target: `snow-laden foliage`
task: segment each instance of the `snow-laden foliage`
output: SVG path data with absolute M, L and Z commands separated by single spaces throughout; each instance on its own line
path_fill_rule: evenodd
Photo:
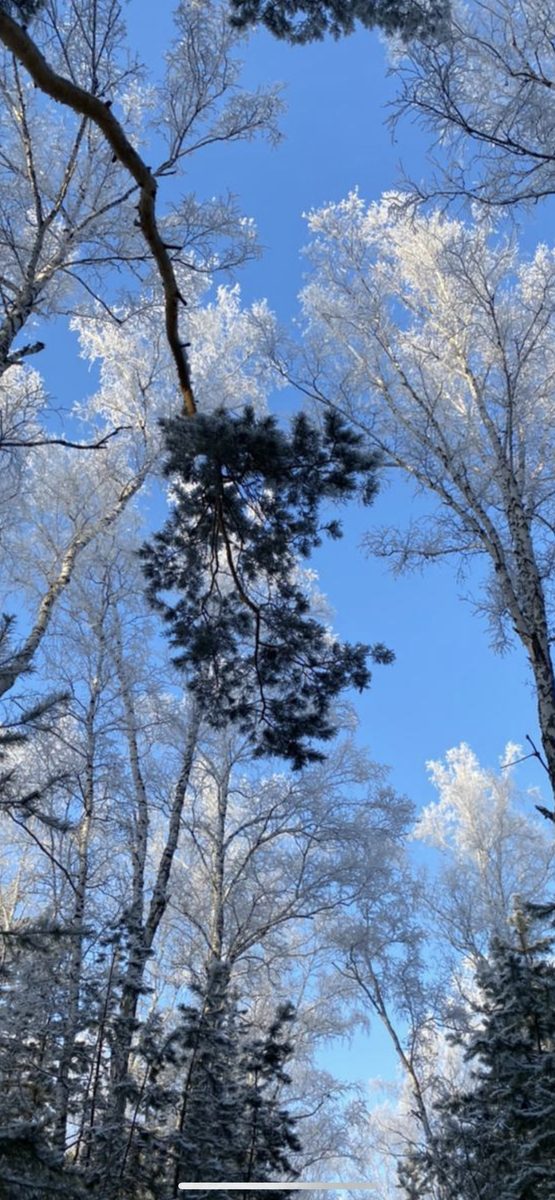
M 165 447 L 159 419 L 177 419 L 182 409 L 167 321 L 167 294 L 137 219 L 135 182 L 92 118 L 69 106 L 50 104 L 19 58 L 6 49 L 0 63 L 2 94 L 0 341 L 0 516 L 2 601 L 9 614 L 0 625 L 2 724 L 0 731 L 0 1009 L 0 1191 L 37 1200 L 48 1194 L 118 1200 L 168 1200 L 195 1157 L 197 1178 L 218 1174 L 212 1155 L 236 1177 L 280 1177 L 350 1148 L 344 1089 L 314 1064 L 317 1046 L 350 1024 L 333 971 L 325 917 L 346 907 L 378 861 L 382 872 L 406 824 L 353 747 L 331 746 L 328 762 L 307 772 L 274 774 L 262 761 L 255 772 L 249 746 L 231 725 L 209 734 L 183 676 L 175 672 L 146 598 L 136 550 L 152 525 L 143 497 L 149 482 L 157 519 L 164 500 L 160 483 Z M 272 372 L 262 353 L 274 325 L 265 303 L 244 306 L 237 286 L 212 284 L 258 253 L 255 229 L 231 196 L 177 195 L 179 174 L 205 146 L 277 133 L 278 88 L 242 89 L 237 36 L 216 4 L 179 5 L 176 36 L 160 86 L 126 52 L 122 14 L 115 0 L 62 0 L 46 4 L 15 45 L 44 53 L 46 65 L 85 91 L 93 113 L 116 113 L 127 148 L 149 156 L 164 254 L 179 292 L 178 333 L 188 347 L 200 423 L 223 409 L 239 418 L 248 402 L 259 415 L 266 407 Z M 68 373 L 46 383 L 28 362 L 40 362 L 51 318 L 69 321 L 93 374 L 85 398 L 67 392 Z M 207 1029 L 208 979 L 226 978 L 223 1025 Z M 296 563 L 295 546 L 287 559 L 294 587 L 313 598 L 315 575 Z M 291 998 L 297 1010 L 290 1084 L 285 1066 Z M 297 1121 L 312 1129 L 310 1151 L 301 1150 L 293 1132 Z M 324 492 L 342 491 L 328 468 Z M 2 39 L 14 30 L 1 10 Z M 233 1145 L 223 1146 L 223 1131 L 234 1127 Z
M 481 996 L 475 973 L 488 961 L 492 937 L 518 951 L 518 927 L 514 922 L 514 908 L 530 900 L 548 907 L 552 889 L 554 842 L 544 821 L 530 808 L 530 795 L 520 792 L 507 764 L 522 759 L 517 747 L 507 746 L 498 771 L 483 768 L 469 748 L 463 745 L 449 750 L 444 761 L 428 764 L 440 798 L 422 810 L 411 836 L 427 845 L 426 868 L 407 870 L 407 864 L 397 860 L 396 910 L 390 917 L 385 948 L 376 932 L 375 913 L 363 923 L 364 907 L 357 901 L 358 925 L 342 917 L 343 945 L 351 946 L 344 967 L 369 1015 L 379 1019 L 387 1032 L 399 1064 L 398 1079 L 383 1091 L 376 1080 L 365 1151 L 378 1176 L 378 1193 L 385 1200 L 395 1199 L 397 1165 L 418 1150 L 418 1159 L 434 1165 L 435 1107 L 471 1085 L 471 1068 L 462 1051 L 478 1027 Z M 452 1200 L 453 1190 L 436 1174 L 428 1179 L 427 1200 Z
M 516 786 L 510 764 L 522 758 L 520 747 L 506 746 L 499 772 L 483 768 L 469 747 L 464 744 L 449 751 L 444 762 L 428 763 L 431 780 L 439 794 L 438 800 L 424 808 L 413 831 L 413 838 L 440 852 L 441 862 L 437 885 L 429 884 L 436 919 L 449 934 L 459 952 L 475 962 L 486 952 L 492 936 L 505 937 L 512 903 L 517 895 L 523 902 L 543 899 L 549 894 L 554 868 L 555 847 L 550 829 L 530 816 L 530 794 L 522 795 Z
M 422 124 L 439 147 L 432 177 L 414 190 L 447 201 L 466 199 L 513 210 L 516 205 L 533 203 L 553 195 L 555 184 L 555 105 L 552 83 L 555 66 L 555 16 L 549 0 L 529 0 L 515 5 L 508 0 L 458 0 L 452 5 L 449 26 L 436 41 L 426 40 L 395 48 L 394 67 L 399 86 L 396 101 L 397 117 L 407 115 Z
M 545 1200 L 551 1196 L 555 1156 L 553 1113 L 555 1102 L 555 1007 L 555 969 L 552 956 L 553 940 L 536 936 L 529 918 L 517 910 L 515 920 L 518 936 L 517 945 L 495 940 L 490 955 L 477 969 L 479 996 L 475 1006 L 478 1023 L 473 1033 L 463 1042 L 465 1056 L 472 1069 L 467 1087 L 457 1089 L 434 1106 L 432 1142 L 427 1152 L 408 1154 L 399 1172 L 404 1194 L 414 1200 L 428 1196 L 436 1183 L 446 1195 L 466 1200 L 477 1196 L 493 1200 L 501 1195 L 508 1200 L 519 1200 L 526 1195 Z
M 254 770 L 248 743 L 231 729 L 216 733 L 200 730 L 190 700 L 183 696 L 141 589 L 139 563 L 133 551 L 138 529 L 129 514 L 97 547 L 84 550 L 80 571 L 55 611 L 42 652 L 45 673 L 66 689 L 66 707 L 28 741 L 5 748 L 14 776 L 14 794 L 1 812 L 3 847 L 0 863 L 1 947 L 10 1035 L 5 1048 L 5 1106 L 12 1114 L 3 1172 L 14 1179 L 21 1168 L 18 1146 L 26 1140 L 26 1182 L 37 1176 L 68 1191 L 86 1181 L 94 1196 L 134 1197 L 138 1179 L 146 1196 L 163 1200 L 174 1183 L 175 1147 L 188 1154 L 190 1128 L 179 1132 L 190 1054 L 185 1047 L 170 1061 L 186 1024 L 180 1005 L 188 1009 L 189 1032 L 209 964 L 221 964 L 237 1002 L 241 1028 L 252 1030 L 228 1063 L 224 1045 L 221 1067 L 232 1070 L 233 1104 L 241 1092 L 251 1113 L 256 1095 L 242 1091 L 250 1043 L 264 1043 L 278 1007 L 292 1000 L 297 1010 L 290 1085 L 281 1085 L 275 1102 L 298 1120 L 302 1145 L 308 1128 L 314 1162 L 351 1152 L 342 1091 L 314 1068 L 314 1053 L 321 1039 L 348 1030 L 351 1013 L 332 965 L 336 947 L 329 926 L 363 889 L 379 926 L 390 870 L 411 813 L 383 784 L 383 773 L 350 743 L 331 747 L 327 761 L 296 773 L 272 773 L 262 761 Z M 24 777 L 37 793 L 25 806 L 20 781 Z M 28 1110 L 33 1101 L 41 1125 L 28 1127 Z M 323 1107 L 321 1126 L 309 1116 L 315 1105 Z M 305 1154 L 295 1151 L 295 1169 L 302 1169 Z M 36 1036 L 41 1025 L 49 1030 L 45 1041 Z M 211 1130 L 217 1140 L 217 1114 Z
M 49 103 L 15 56 L 3 46 L 0 61 L 1 88 L 0 239 L 3 266 L 0 282 L 0 372 L 6 378 L 0 398 L 0 538 L 2 542 L 2 592 L 23 609 L 9 669 L 4 671 L 0 691 L 8 691 L 35 659 L 55 609 L 87 549 L 118 521 L 160 463 L 159 418 L 181 410 L 174 365 L 167 338 L 164 288 L 137 224 L 135 183 L 97 125 L 64 104 Z M 240 36 L 230 29 L 226 14 L 212 2 L 178 6 L 164 81 L 155 84 L 127 48 L 121 6 L 114 0 L 63 0 L 43 7 L 22 42 L 43 53 L 49 67 L 118 115 L 130 146 L 152 156 L 159 228 L 179 295 L 181 337 L 190 341 L 192 366 L 201 406 L 265 404 L 268 374 L 257 351 L 268 316 L 262 304 L 245 312 L 233 287 L 208 297 L 213 276 L 232 271 L 258 253 L 255 228 L 230 195 L 204 197 L 192 191 L 179 195 L 176 178 L 206 146 L 263 136 L 276 140 L 280 89 L 263 86 L 250 92 L 241 85 Z M 57 395 L 27 364 L 48 346 L 48 320 L 69 317 L 80 336 L 85 357 L 100 366 L 101 387 L 72 410 L 74 395 Z M 168 175 L 172 177 L 172 195 L 161 195 Z
M 396 570 L 426 564 L 446 555 L 455 556 L 458 567 L 477 555 L 487 568 L 485 586 L 476 603 L 491 623 L 495 647 L 502 648 L 515 636 L 525 648 L 534 678 L 543 748 L 551 785 L 555 789 L 555 681 L 550 646 L 553 623 L 555 407 L 555 256 L 547 246 L 540 246 L 530 258 L 520 258 L 514 238 L 493 237 L 486 225 L 407 211 L 402 194 L 391 194 L 369 207 L 355 194 L 310 214 L 312 275 L 302 295 L 307 324 L 307 362 L 297 366 L 307 389 L 321 401 L 342 410 L 367 431 L 368 439 L 430 499 L 421 516 L 400 531 L 387 527 L 368 536 L 367 548 L 389 560 Z
M 551 662 L 553 490 L 553 256 L 545 247 L 523 264 L 511 242 L 437 215 L 411 217 L 403 196 L 367 210 L 357 196 L 312 215 L 316 275 L 308 285 L 305 390 L 330 403 L 324 419 L 295 418 L 289 431 L 265 415 L 275 366 L 276 325 L 265 302 L 246 305 L 227 275 L 259 253 L 253 224 L 230 195 L 177 194 L 204 147 L 278 134 L 279 88 L 244 89 L 230 13 L 209 0 L 180 3 L 161 82 L 129 54 L 119 0 L 53 0 L 19 5 L 0 3 L 0 247 L 0 579 L 5 615 L 0 626 L 0 822 L 0 1191 L 15 1200 L 61 1195 L 78 1200 L 174 1200 L 180 1179 L 368 1179 L 378 1154 L 380 1196 L 395 1196 L 394 1161 L 426 1164 L 428 1200 L 453 1200 L 453 1189 L 439 1184 L 442 1103 L 491 1084 L 485 1045 L 465 1063 L 463 1046 L 478 1044 L 492 964 L 504 983 L 495 994 L 495 1036 L 504 1073 L 495 1120 L 513 1136 L 519 1184 L 531 1181 L 551 1148 L 537 1100 L 548 1095 L 552 1072 L 545 1054 L 535 1078 L 522 1059 L 539 977 L 540 950 L 518 947 L 522 927 L 506 925 L 513 894 L 545 901 L 553 861 L 548 829 L 503 773 L 486 772 L 465 747 L 431 767 L 440 802 L 425 809 L 413 833 L 436 858 L 429 873 L 412 869 L 407 838 L 413 810 L 354 741 L 354 720 L 340 696 L 345 684 L 367 682 L 364 648 L 343 646 L 334 636 L 306 558 L 324 534 L 340 532 L 325 506 L 373 489 L 379 455 L 440 497 L 443 506 L 416 538 L 382 537 L 379 548 L 405 562 L 446 552 L 489 555 L 495 575 L 484 600 L 499 637 L 517 629 L 534 668 L 547 766 L 553 767 Z M 334 1078 L 317 1059 L 321 1045 L 381 1021 L 398 1058 L 404 1083 L 369 1121 L 365 1093 Z M 546 188 L 550 109 L 536 100 L 545 81 L 514 72 L 524 26 L 538 72 L 546 74 L 550 56 L 538 37 L 543 14 L 532 4 L 509 15 L 506 89 L 491 96 L 492 109 L 512 130 L 535 121 Z M 295 5 L 243 11 L 295 40 L 348 30 L 353 21 L 431 33 L 432 6 Z M 64 353 L 37 373 L 52 318 L 76 332 L 92 374 L 87 397 L 75 396 Z M 149 537 L 165 561 L 153 588 L 182 661 L 176 667 L 147 597 L 137 549 Z M 454 53 L 456 24 L 416 50 L 430 64 Z M 469 107 L 490 51 L 477 43 L 462 87 Z M 514 1102 L 515 1071 L 537 1118 L 534 1139 Z M 171 517 L 158 540 L 150 530 L 162 523 L 164 463 Z M 486 945 L 493 930 L 505 947 L 503 964 Z M 297 771 L 264 760 L 268 751 L 291 760 Z M 521 970 L 518 1005 L 506 981 Z M 496 163 L 508 162 L 509 143 L 496 147 Z M 328 739 L 323 762 L 311 740 Z M 521 1012 L 520 1043 L 510 1018 Z

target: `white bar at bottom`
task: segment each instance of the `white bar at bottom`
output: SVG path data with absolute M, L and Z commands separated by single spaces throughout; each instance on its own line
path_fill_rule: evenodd
M 318 1182 L 308 1183 L 304 1182 L 290 1183 L 220 1183 L 210 1182 L 180 1183 L 177 1187 L 181 1190 L 290 1190 L 315 1190 L 319 1189 L 332 1190 L 359 1189 L 375 1190 L 376 1186 L 370 1183 L 354 1181 L 356 1182 Z

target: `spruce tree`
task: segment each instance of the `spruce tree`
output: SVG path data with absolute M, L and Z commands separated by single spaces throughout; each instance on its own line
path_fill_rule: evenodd
M 0 1076 L 2 1083 L 0 1094 L 0 1196 L 15 1200 L 40 1200 L 58 1189 L 69 1200 L 82 1194 L 76 1176 L 53 1147 L 53 1131 L 55 1086 L 59 1056 L 60 1034 L 65 999 L 64 970 L 66 956 L 65 941 L 46 915 L 31 922 L 19 922 L 17 930 L 2 933 L 2 970 L 0 974 Z
M 180 1182 L 267 1182 L 296 1175 L 289 1157 L 302 1149 L 295 1133 L 295 1121 L 282 1103 L 282 1093 L 290 1081 L 285 1068 L 293 1049 L 288 1032 L 296 1014 L 289 1004 L 280 1006 L 268 1029 L 256 1031 L 230 984 L 229 969 L 216 959 L 207 968 L 203 984 L 192 987 L 193 1003 L 180 1007 L 180 1018 L 170 1033 L 153 1019 L 142 1033 L 137 1048 L 137 1078 L 144 1080 L 135 1093 L 138 1101 L 129 1131 L 129 1149 L 118 1195 L 129 1200 L 175 1200 Z M 190 1192 L 192 1200 L 201 1200 L 202 1190 Z M 215 1200 L 227 1194 L 215 1193 Z
M 320 514 L 325 502 L 341 502 L 356 495 L 368 504 L 376 493 L 378 458 L 333 410 L 327 410 L 320 430 L 302 414 L 295 417 L 289 433 L 281 429 L 274 417 L 257 417 L 250 407 L 237 417 L 225 411 L 164 422 L 168 453 L 165 470 L 172 481 L 173 511 L 163 530 L 141 549 L 149 597 L 165 619 L 176 665 L 181 668 L 206 720 L 216 728 L 233 723 L 251 739 L 254 755 L 280 755 L 298 768 L 323 755 L 312 746 L 312 740 L 329 740 L 335 732 L 332 703 L 350 685 L 362 690 L 369 685 L 368 654 L 377 662 L 390 662 L 393 655 L 380 644 L 373 646 L 340 642 L 311 612 L 310 601 L 298 568 L 325 536 L 341 537 L 341 524 Z
M 516 915 L 517 944 L 494 942 L 490 956 L 476 970 L 481 999 L 475 1006 L 480 1023 L 465 1044 L 465 1059 L 472 1064 L 471 1085 L 446 1097 L 436 1105 L 433 1141 L 426 1150 L 409 1155 L 401 1167 L 400 1181 L 408 1198 L 415 1200 L 435 1194 L 434 1187 L 456 1200 L 552 1200 L 555 1175 L 555 964 L 553 960 L 554 937 L 531 936 L 537 918 L 529 913 Z
M 224 964 L 215 961 L 208 971 L 205 993 L 199 992 L 199 1005 L 183 1010 L 183 1031 L 189 1053 L 180 1110 L 176 1146 L 178 1162 L 174 1181 L 193 1181 L 267 1182 L 292 1173 L 289 1155 L 301 1149 L 294 1131 L 294 1120 L 280 1104 L 280 1092 L 290 1081 L 284 1068 L 293 1048 L 287 1034 L 295 1012 L 288 1006 L 281 1006 L 267 1032 L 255 1036 L 247 1016 L 239 1012 L 238 998 L 230 988 L 228 970 Z

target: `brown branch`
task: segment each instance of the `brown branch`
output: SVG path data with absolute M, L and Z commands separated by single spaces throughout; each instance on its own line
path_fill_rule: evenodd
M 261 607 L 254 602 L 245 590 L 243 586 L 235 565 L 232 548 L 229 538 L 224 516 L 221 492 L 219 492 L 217 499 L 217 515 L 218 527 L 223 538 L 227 563 L 238 594 L 242 603 L 252 611 L 255 617 L 255 636 L 253 660 L 262 702 L 261 718 L 265 721 L 266 711 L 266 701 L 263 680 L 261 676 L 259 660 L 261 622 L 262 616 Z
M 549 768 L 547 763 L 538 749 L 535 745 L 530 736 L 531 735 L 526 734 L 526 739 L 529 743 L 531 747 L 531 753 L 530 757 L 536 757 L 546 772 L 549 774 Z
M 164 293 L 166 336 L 177 372 L 184 411 L 187 415 L 195 415 L 196 409 L 187 354 L 179 333 L 179 305 L 187 303 L 180 292 L 173 266 L 157 224 L 156 211 L 157 184 L 153 174 L 131 143 L 109 105 L 85 89 L 53 70 L 27 32 L 0 8 L 0 40 L 25 68 L 39 89 L 54 100 L 93 122 L 101 131 L 116 157 L 138 184 L 140 191 L 137 222 L 149 247 L 157 266 Z

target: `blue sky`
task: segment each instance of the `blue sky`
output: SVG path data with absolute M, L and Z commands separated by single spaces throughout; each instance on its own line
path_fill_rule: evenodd
M 322 550 L 317 560 L 322 584 L 336 611 L 336 628 L 344 638 L 382 640 L 396 651 L 396 665 L 375 670 L 372 690 L 358 702 L 362 737 L 378 760 L 391 764 L 394 784 L 420 804 L 431 799 L 424 761 L 442 756 L 450 746 L 466 740 L 484 762 L 495 765 L 508 739 L 519 741 L 536 731 L 535 705 L 527 684 L 527 667 L 521 650 L 500 659 L 489 650 L 487 630 L 468 602 L 460 601 L 453 568 L 447 564 L 394 581 L 379 563 L 365 559 L 358 544 L 369 524 L 408 519 L 413 500 L 409 487 L 397 478 L 384 487 L 373 508 L 352 510 L 344 522 L 345 539 Z M 302 213 L 331 199 L 338 200 L 356 185 L 367 201 L 398 183 L 401 159 L 406 172 L 420 178 L 426 172 L 424 135 L 406 123 L 394 144 L 385 122 L 395 83 L 387 74 L 386 52 L 380 34 L 361 31 L 349 39 L 306 47 L 288 47 L 259 32 L 247 50 L 247 79 L 283 80 L 288 110 L 283 125 L 286 140 L 274 151 L 261 143 L 215 150 L 208 165 L 197 159 L 200 171 L 209 170 L 211 184 L 238 192 L 247 213 L 255 218 L 267 253 L 240 277 L 246 300 L 264 295 L 283 321 L 295 316 L 304 267 L 300 251 L 307 238 Z M 529 781 L 541 784 L 541 770 L 532 765 Z
M 446 564 L 423 574 L 392 580 L 379 563 L 365 560 L 358 544 L 369 524 L 408 519 L 412 500 L 409 488 L 398 479 L 383 489 L 372 509 L 354 510 L 344 516 L 345 539 L 322 550 L 317 560 L 322 586 L 336 611 L 337 632 L 353 640 L 384 641 L 398 655 L 394 666 L 376 668 L 372 688 L 358 703 L 360 737 L 378 761 L 391 764 L 393 784 L 420 806 L 434 798 L 425 771 L 426 759 L 442 757 L 449 747 L 467 741 L 484 765 L 495 765 L 508 740 L 523 742 L 527 733 L 537 739 L 535 710 L 522 651 L 497 658 L 489 649 L 487 631 L 468 601 L 460 601 L 453 569 Z M 284 141 L 275 150 L 262 143 L 217 147 L 192 159 L 186 186 L 208 196 L 229 190 L 237 194 L 245 213 L 255 218 L 266 254 L 239 277 L 246 302 L 264 296 L 283 322 L 294 318 L 303 269 L 300 250 L 307 237 L 302 212 L 343 196 L 356 185 L 366 200 L 375 199 L 398 182 L 400 158 L 409 174 L 420 178 L 426 171 L 424 138 L 408 124 L 399 130 L 396 145 L 385 127 L 386 105 L 394 90 L 394 81 L 386 77 L 386 54 L 379 35 L 363 32 L 342 41 L 291 49 L 260 32 L 245 49 L 246 79 L 253 86 L 262 81 L 283 80 L 288 110 L 283 121 Z M 133 0 L 127 9 L 131 40 L 148 64 L 158 61 L 171 31 L 170 6 L 159 8 L 153 23 L 151 3 Z M 392 1070 L 393 1057 L 379 1037 L 369 1047 L 357 1040 L 353 1050 L 333 1054 L 328 1060 L 335 1070 L 353 1078 Z M 542 786 L 541 768 L 534 761 L 521 768 L 521 782 Z M 78 365 L 66 385 L 92 387 Z
M 336 610 L 336 629 L 345 638 L 383 641 L 396 651 L 396 664 L 375 670 L 372 689 L 357 702 L 361 737 L 377 760 L 391 765 L 394 786 L 411 797 L 418 807 L 434 798 L 425 769 L 426 759 L 441 758 L 450 747 L 466 740 L 484 764 L 495 765 L 508 740 L 524 742 L 526 732 L 536 739 L 535 707 L 522 651 L 499 658 L 489 648 L 487 631 L 468 601 L 460 601 L 454 571 L 448 564 L 394 581 L 379 563 L 364 559 L 358 543 L 370 523 L 397 522 L 409 516 L 413 500 L 408 486 L 397 478 L 383 489 L 372 509 L 352 509 L 344 521 L 345 538 L 322 549 L 317 560 L 322 586 Z M 420 178 L 426 171 L 424 138 L 406 124 L 394 145 L 385 123 L 386 105 L 394 93 L 394 80 L 387 77 L 386 55 L 380 35 L 363 32 L 343 41 L 293 48 L 278 43 L 262 32 L 254 36 L 246 52 L 248 82 L 280 80 L 286 84 L 287 113 L 283 122 L 285 141 L 274 151 L 261 143 L 219 148 L 195 162 L 189 184 L 211 193 L 228 187 L 239 195 L 245 211 L 255 219 L 266 254 L 240 277 L 246 301 L 264 296 L 283 322 L 295 317 L 303 272 L 301 248 L 307 239 L 302 213 L 329 200 L 338 200 L 356 185 L 366 200 L 375 199 L 398 182 L 400 158 L 408 174 Z M 369 1040 L 357 1035 L 351 1046 L 331 1048 L 322 1058 L 327 1066 L 345 1078 L 395 1075 L 396 1061 L 385 1034 L 377 1028 Z M 542 771 L 535 762 L 520 767 L 521 783 L 542 785 Z
M 352 510 L 344 521 L 345 539 L 321 550 L 317 561 L 323 588 L 335 608 L 337 632 L 354 640 L 384 641 L 396 651 L 396 665 L 376 669 L 372 690 L 358 702 L 362 737 L 378 760 L 391 765 L 393 784 L 420 805 L 432 798 L 425 771 L 425 760 L 440 757 L 453 745 L 466 740 L 485 764 L 495 765 L 508 740 L 524 742 L 526 733 L 536 734 L 535 708 L 522 651 L 497 658 L 488 647 L 488 632 L 467 601 L 460 601 L 453 568 L 446 563 L 423 574 L 392 580 L 379 563 L 364 559 L 358 543 L 370 523 L 397 522 L 408 516 L 413 502 L 409 488 L 398 478 L 385 487 L 371 509 Z M 398 130 L 395 144 L 385 123 L 396 80 L 388 75 L 385 46 L 379 34 L 361 30 L 350 38 L 293 48 L 257 31 L 245 48 L 245 81 L 250 85 L 282 80 L 287 109 L 282 125 L 285 140 L 275 149 L 261 142 L 214 147 L 193 159 L 186 185 L 208 196 L 228 189 L 237 194 L 244 211 L 255 219 L 266 254 L 239 275 L 245 301 L 265 296 L 282 322 L 294 318 L 303 275 L 302 247 L 308 238 L 302 213 L 329 200 L 338 200 L 356 185 L 367 201 L 398 184 L 400 163 L 416 179 L 426 175 L 426 142 L 421 132 L 407 122 Z M 159 62 L 172 28 L 169 5 L 153 25 L 146 0 L 134 0 L 127 10 L 131 39 L 148 63 Z M 542 785 L 541 770 L 534 762 L 523 775 L 523 781 Z

